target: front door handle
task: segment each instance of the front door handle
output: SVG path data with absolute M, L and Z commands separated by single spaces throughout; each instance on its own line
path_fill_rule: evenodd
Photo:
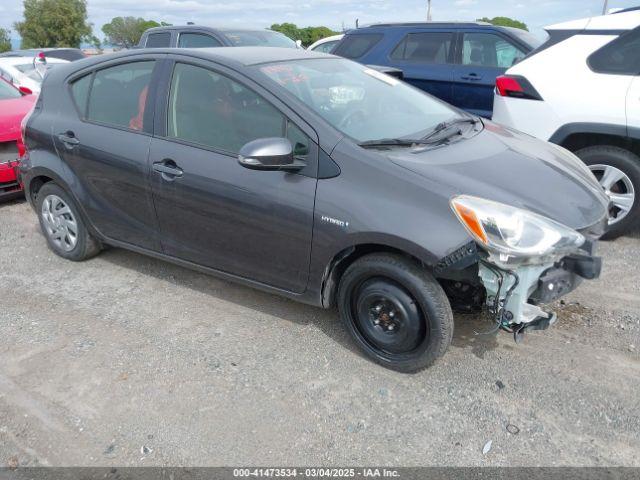
M 174 161 L 169 159 L 164 160 L 153 164 L 153 170 L 161 174 L 163 179 L 169 181 L 173 180 L 176 178 L 182 177 L 184 171 L 179 167 L 178 167 Z
M 68 148 L 70 149 L 80 144 L 80 142 L 75 136 L 74 132 L 70 131 L 65 132 L 58 135 L 58 139 Z
M 462 74 L 461 79 L 465 80 L 474 81 L 480 81 L 482 78 L 483 77 L 475 73 L 468 73 L 470 74 L 463 75 Z

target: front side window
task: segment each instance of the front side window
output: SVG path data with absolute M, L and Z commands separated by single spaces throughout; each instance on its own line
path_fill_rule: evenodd
M 255 67 L 269 79 L 296 96 L 338 130 L 358 141 L 386 138 L 420 138 L 439 123 L 460 115 L 444 103 L 392 77 L 351 61 L 334 58 L 326 58 L 274 63 Z
M 171 37 L 171 32 L 163 32 L 161 33 L 153 33 L 148 35 L 145 46 L 148 48 L 165 48 L 170 47 Z
M 4 81 L 0 80 L 0 100 L 3 100 L 19 98 L 23 95 L 16 89 Z
M 522 50 L 498 35 L 487 33 L 465 33 L 463 40 L 462 65 L 468 65 L 498 68 L 509 68 L 527 55 Z
M 588 62 L 592 70 L 599 73 L 626 75 L 640 75 L 640 26 L 634 30 L 622 35 L 595 52 L 589 58 Z
M 219 47 L 223 45 L 217 40 L 213 37 L 209 35 L 197 33 L 182 33 L 179 37 L 179 41 L 178 48 L 200 48 Z
M 201 67 L 185 64 L 177 64 L 173 73 L 169 103 L 168 126 L 168 137 L 201 145 L 233 154 L 237 154 L 243 145 L 258 138 L 275 137 L 284 137 L 287 119 L 277 109 L 253 91 L 227 77 Z
M 88 103 L 87 116 L 89 120 L 110 125 L 123 127 L 138 131 L 142 130 L 148 90 L 155 62 L 151 61 L 139 61 L 115 66 L 100 70 L 95 73 Z
M 426 32 L 424 33 L 414 33 L 408 34 L 398 46 L 394 50 L 391 55 L 391 59 L 433 64 L 447 64 L 454 35 L 450 32 Z
M 333 53 L 346 58 L 353 59 L 360 58 L 373 48 L 384 36 L 381 34 L 354 34 L 350 35 L 346 35 L 342 40 Z

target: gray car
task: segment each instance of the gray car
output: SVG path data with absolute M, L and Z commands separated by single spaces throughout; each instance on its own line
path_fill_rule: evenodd
M 453 310 L 487 310 L 493 323 L 487 330 L 506 330 L 519 341 L 527 330 L 548 328 L 557 317 L 544 306 L 575 288 L 583 278 L 597 278 L 601 261 L 592 253 L 607 224 L 608 201 L 592 174 L 575 156 L 565 150 L 460 111 L 386 74 L 345 59 L 293 49 L 240 47 L 227 49 L 161 49 L 139 50 L 73 63 L 52 71 L 45 80 L 38 104 L 26 123 L 27 153 L 22 160 L 20 175 L 51 250 L 74 262 L 95 256 L 105 244 L 125 248 L 328 309 L 336 305 L 345 326 L 365 354 L 387 367 L 410 372 L 429 366 L 446 351 L 453 334 Z

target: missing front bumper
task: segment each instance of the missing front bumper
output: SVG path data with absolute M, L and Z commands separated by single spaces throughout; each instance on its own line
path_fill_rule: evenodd
M 486 290 L 486 304 L 501 329 L 514 333 L 515 340 L 519 341 L 527 330 L 543 330 L 556 322 L 556 314 L 543 309 L 540 305 L 551 303 L 577 288 L 583 279 L 594 279 L 599 277 L 601 269 L 601 258 L 589 255 L 577 254 L 568 256 L 553 264 L 533 265 L 523 265 L 510 269 L 495 265 L 483 260 L 479 263 L 479 276 Z

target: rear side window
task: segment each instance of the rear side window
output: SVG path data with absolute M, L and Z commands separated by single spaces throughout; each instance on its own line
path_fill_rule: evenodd
M 0 80 L 0 100 L 12 99 L 19 98 L 23 95 L 15 88 L 4 81 Z
M 463 39 L 462 65 L 473 65 L 485 67 L 509 68 L 520 60 L 525 57 L 525 52 L 505 39 L 498 35 L 487 33 L 465 33 Z
M 170 32 L 163 32 L 161 33 L 153 33 L 148 35 L 145 46 L 148 48 L 165 48 L 170 46 L 171 34 Z
M 74 101 L 82 117 L 84 118 L 86 114 L 86 109 L 90 86 L 91 86 L 92 75 L 89 74 L 73 82 L 71 86 L 71 90 Z
M 169 101 L 168 136 L 174 138 L 236 154 L 244 144 L 259 138 L 282 137 L 285 132 L 285 116 L 255 92 L 224 76 L 204 68 L 186 64 L 177 64 L 173 75 Z
M 178 48 L 199 48 L 218 47 L 222 46 L 221 42 L 209 35 L 197 33 L 182 33 L 179 37 L 179 41 Z
M 94 76 L 88 103 L 87 118 L 92 121 L 141 131 L 143 127 L 144 114 L 149 86 L 155 61 L 141 61 L 116 66 L 97 71 Z
M 588 62 L 591 69 L 598 73 L 625 75 L 640 75 L 640 27 L 622 35 L 595 52 L 589 57 Z
M 346 35 L 333 51 L 334 54 L 347 58 L 353 59 L 361 57 L 370 50 L 382 39 L 383 35 L 381 34 L 353 34 L 351 35 Z
M 316 52 L 326 53 L 330 53 L 339 41 L 337 40 L 335 41 L 329 41 L 321 44 L 312 50 Z
M 391 55 L 391 59 L 434 64 L 443 64 L 448 63 L 453 37 L 452 32 L 426 32 L 422 33 L 412 33 L 407 35 L 402 41 L 393 51 Z

